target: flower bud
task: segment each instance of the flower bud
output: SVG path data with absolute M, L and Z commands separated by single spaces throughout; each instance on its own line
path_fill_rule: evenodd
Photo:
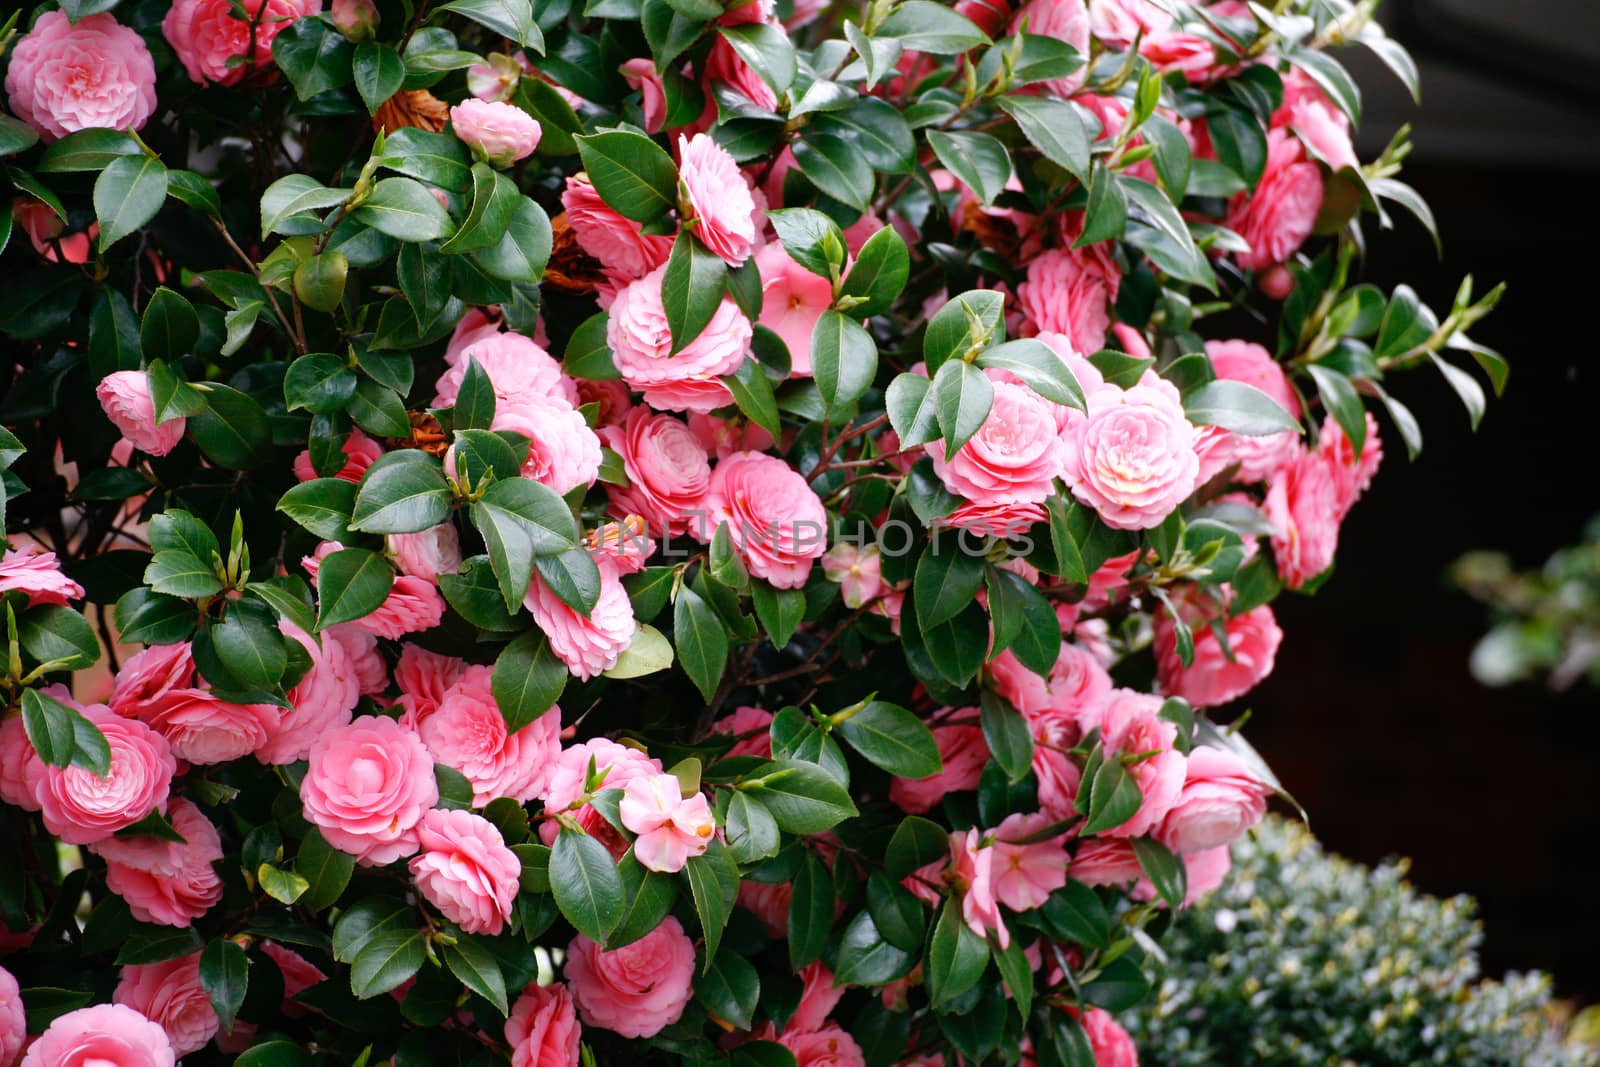
M 468 88 L 473 97 L 486 102 L 508 102 L 514 94 L 524 72 L 522 66 L 511 56 L 499 52 L 488 55 L 486 64 L 476 64 L 468 68 L 467 77 Z
M 360 42 L 372 39 L 379 21 L 379 15 L 373 0 L 333 0 L 331 8 L 332 19 L 335 26 L 346 38 L 353 42 Z

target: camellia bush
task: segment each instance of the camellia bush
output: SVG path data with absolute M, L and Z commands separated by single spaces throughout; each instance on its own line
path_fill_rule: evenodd
M 1147 995 L 1168 912 L 1215 886 L 1276 785 L 1240 735 L 1209 718 L 1267 675 L 1282 637 L 1269 602 L 1331 573 L 1340 524 L 1380 465 L 1380 413 L 1411 452 L 1420 427 L 1389 387 L 1399 372 L 1431 364 L 1477 418 L 1506 365 L 1466 333 L 1497 299 L 1466 284 L 1444 311 L 1358 281 L 1369 235 L 1427 207 L 1398 175 L 1406 137 L 1363 164 L 1352 146 L 1361 93 L 1329 50 L 1360 43 L 1411 83 L 1415 69 L 1362 1 L 970 0 L 843 3 L 689 0 L 100 0 L 51 0 L 12 16 L 5 40 L 3 272 L 6 715 L 2 724 L 0 1063 L 40 1067 L 621 1064 L 853 1067 L 898 1064 L 1134 1064 L 1138 1052 L 1117 1019 Z

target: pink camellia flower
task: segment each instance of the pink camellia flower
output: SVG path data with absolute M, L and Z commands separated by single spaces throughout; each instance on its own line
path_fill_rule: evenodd
M 384 452 L 383 446 L 358 429 L 353 429 L 340 447 L 346 458 L 343 466 L 332 476 L 358 485 L 367 468 Z M 295 476 L 299 481 L 307 481 L 319 477 L 312 464 L 309 449 L 298 454 L 293 464 Z
M 835 1024 L 813 1030 L 807 1030 L 790 1027 L 776 1037 L 777 1042 L 793 1054 L 798 1067 L 866 1067 L 866 1059 L 857 1041 Z
M 528 457 L 522 469 L 523 476 L 538 482 L 562 495 L 580 487 L 591 487 L 598 476 L 602 458 L 601 440 L 589 426 L 583 415 L 560 397 L 516 407 L 502 407 L 497 409 L 491 428 L 498 431 L 510 430 L 528 438 L 530 444 Z
M 43 202 L 30 196 L 19 196 L 13 201 L 12 210 L 14 222 L 28 237 L 36 253 L 49 262 L 86 263 L 89 259 L 93 237 L 98 234 L 98 224 L 93 222 L 87 230 L 64 235 L 65 221 Z
M 881 552 L 877 545 L 872 543 L 860 545 L 847 541 L 838 541 L 822 558 L 823 571 L 828 579 L 839 584 L 841 599 L 849 609 L 857 609 L 878 598 L 886 587 L 881 575 Z
M 1161 698 L 1127 689 L 1116 689 L 1106 702 L 1101 720 L 1102 738 L 1106 760 L 1155 752 L 1126 768 L 1140 790 L 1143 799 L 1139 810 L 1123 824 L 1105 831 L 1106 836 L 1134 838 L 1150 832 L 1171 809 L 1181 791 L 1186 774 L 1187 758 L 1175 746 L 1176 725 L 1160 718 Z
M 1242 759 L 1230 751 L 1208 746 L 1196 746 L 1189 754 L 1186 778 L 1177 801 L 1156 829 L 1155 836 L 1177 854 L 1187 855 L 1229 845 L 1262 819 L 1271 789 L 1249 770 Z
M 1050 711 L 1081 719 L 1097 712 L 1098 706 L 1110 692 L 1111 680 L 1105 669 L 1093 655 L 1079 645 L 1064 641 L 1048 677 L 1042 677 L 1023 666 L 1009 649 L 993 659 L 987 669 L 996 690 L 1025 715 L 1031 716 Z
M 1148 371 L 1136 385 L 1125 390 L 1107 384 L 1087 396 L 1088 417 L 1073 419 L 1062 437 L 1066 445 L 1065 478 L 1077 499 L 1097 512 L 1106 524 L 1125 531 L 1155 528 L 1193 492 L 1198 482 L 1199 460 L 1195 450 L 1196 432 L 1185 416 L 1177 387 Z
M 501 408 L 525 408 L 562 399 L 572 406 L 577 397 L 575 385 L 564 376 L 560 364 L 538 343 L 520 334 L 485 330 L 460 347 L 445 372 L 437 381 L 433 407 L 454 407 L 470 363 L 475 362 L 489 379 L 496 399 L 497 415 Z
M 805 478 L 776 457 L 754 452 L 740 452 L 721 460 L 713 473 L 706 501 L 711 527 L 702 534 L 708 540 L 712 530 L 726 523 L 734 547 L 753 575 L 782 590 L 803 587 L 814 562 L 827 548 L 827 512 Z
M 108 704 L 119 715 L 143 721 L 170 692 L 190 686 L 193 677 L 194 665 L 189 642 L 179 642 L 169 645 L 151 645 L 125 660 L 115 678 Z
M 1185 866 L 1187 889 L 1181 905 L 1185 908 L 1191 907 L 1220 885 L 1231 868 L 1231 854 L 1228 846 L 1220 846 L 1215 848 L 1180 856 Z M 1153 902 L 1160 899 L 1159 890 L 1145 877 L 1141 877 L 1129 890 L 1129 894 L 1133 899 L 1144 902 Z
M 580 1031 L 571 994 L 565 985 L 558 982 L 547 986 L 529 985 L 516 1000 L 504 1028 L 505 1039 L 512 1049 L 511 1067 L 578 1067 L 580 1060 L 579 1040 Z
M 616 563 L 606 555 L 600 554 L 596 559 L 600 577 L 600 592 L 594 608 L 585 616 L 560 599 L 536 571 L 524 602 L 535 622 L 550 640 L 551 649 L 573 674 L 586 680 L 614 667 L 639 629 Z
M 1091 20 L 1093 35 L 1103 42 L 1119 49 L 1124 48 L 1136 38 L 1164 32 L 1171 26 L 1174 17 L 1152 0 L 1096 0 L 1091 9 Z
M 800 970 L 797 976 L 803 981 L 800 1001 L 786 1028 L 790 1031 L 801 1032 L 822 1030 L 826 1024 L 829 1016 L 844 995 L 845 987 L 836 985 L 834 973 L 820 961 L 815 961 Z
M 0 802 L 31 812 L 39 811 L 36 788 L 45 766 L 38 756 L 27 736 L 21 715 L 13 715 L 0 722 Z
M 639 515 L 628 515 L 621 521 L 608 522 L 592 528 L 584 536 L 585 547 L 593 554 L 597 562 L 603 558 L 613 565 L 621 576 L 638 573 L 644 569 L 656 546 L 646 530 L 644 520 Z
M 666 262 L 673 242 L 672 235 L 640 233 L 639 224 L 622 216 L 603 201 L 586 175 L 582 173 L 569 177 L 561 198 L 567 220 L 581 248 L 602 264 L 610 275 L 624 282 L 642 277 Z
M 1263 346 L 1240 340 L 1214 340 L 1206 342 L 1206 352 L 1218 378 L 1240 381 L 1260 389 L 1297 419 L 1301 413 L 1301 404 L 1281 366 Z M 1245 483 L 1264 482 L 1290 457 L 1300 437 L 1293 430 L 1261 436 L 1231 434 L 1231 461 L 1240 464 L 1236 480 Z
M 36 796 L 47 831 L 67 843 L 81 845 L 99 842 L 157 810 L 166 811 L 171 780 L 177 765 L 166 739 L 143 723 L 119 717 L 103 704 L 81 708 L 82 715 L 98 728 L 110 747 L 110 768 L 103 779 L 87 768 L 44 766 L 36 784 Z
M 278 34 L 296 19 L 319 13 L 323 0 L 243 0 L 243 17 L 237 17 L 232 0 L 175 0 L 161 24 L 164 35 L 192 80 L 202 85 L 208 82 L 229 86 L 267 66 L 272 60 L 272 44 Z M 244 63 L 229 63 L 237 57 L 244 57 Z
M 788 883 L 760 883 L 743 879 L 739 884 L 738 905 L 755 916 L 774 939 L 781 939 L 787 937 L 787 925 L 793 894 L 793 886 Z
M 525 72 L 523 66 L 512 56 L 502 53 L 492 53 L 486 57 L 486 62 L 470 66 L 467 71 L 468 90 L 476 99 L 493 102 L 510 102 Z
M 620 71 L 630 88 L 641 93 L 641 104 L 647 133 L 659 133 L 664 126 L 667 113 L 667 107 L 663 80 L 652 59 L 645 57 L 637 57 L 629 60 L 621 66 Z
M 24 544 L 20 547 L 7 550 L 0 559 L 0 593 L 20 592 L 26 595 L 30 607 L 40 604 L 66 605 L 69 600 L 81 599 L 85 594 L 83 587 L 63 573 L 54 552 L 41 552 L 36 544 Z
M 981 728 L 975 725 L 933 725 L 931 729 L 943 764 L 941 772 L 919 779 L 895 778 L 890 787 L 889 799 L 908 814 L 922 814 L 932 809 L 948 793 L 975 790 L 990 754 Z M 959 717 L 977 717 L 977 708 L 964 708 L 954 713 Z
M 1052 409 L 1055 405 L 1025 386 L 1005 381 L 993 382 L 993 404 L 983 424 L 954 456 L 947 455 L 943 440 L 929 442 L 926 447 L 936 473 L 949 491 L 982 504 L 1041 503 L 1051 495 L 1054 479 L 1062 473 L 1066 451 Z
M 6 968 L 0 967 L 0 1067 L 14 1067 L 27 1041 L 25 1011 L 20 995 L 19 983 Z
M 423 579 L 408 575 L 400 575 L 395 578 L 391 589 L 383 604 L 373 612 L 350 624 L 381 638 L 397 639 L 408 633 L 428 630 L 438 625 L 444 615 L 445 603 L 436 586 Z M 312 556 L 302 558 L 302 566 L 315 582 L 321 560 L 345 547 L 337 542 L 322 542 Z
M 685 423 L 671 416 L 655 414 L 641 405 L 631 410 L 621 425 L 603 428 L 601 435 L 606 444 L 621 456 L 630 485 L 608 488 L 608 513 L 620 517 L 635 513 L 645 519 L 648 529 L 664 534 L 689 533 L 695 515 L 702 514 L 712 474 L 705 448 Z
M 333 25 L 349 40 L 356 43 L 371 40 L 380 21 L 380 17 L 373 0 L 332 0 L 330 10 Z
M 348 651 L 350 639 L 338 627 L 323 633 L 321 643 L 291 623 L 281 621 L 280 628 L 285 636 L 299 644 L 310 658 L 312 666 L 286 694 L 292 710 L 280 713 L 269 729 L 269 737 L 254 751 L 258 760 L 269 765 L 284 765 L 307 757 L 314 741 L 325 733 L 349 724 L 353 711 L 360 699 L 362 687 L 356 664 Z
M 1026 278 L 1017 288 L 1017 303 L 1033 332 L 1063 334 L 1070 339 L 1072 350 L 1080 354 L 1091 354 L 1104 348 L 1106 334 L 1111 322 L 1110 305 L 1116 298 L 1121 279 L 1115 264 L 1103 249 L 1092 247 L 1078 249 L 1051 249 L 1036 257 L 1028 266 Z
M 740 451 L 765 451 L 774 447 L 775 443 L 771 435 L 760 426 L 742 417 L 734 416 L 723 418 L 701 412 L 690 412 L 687 418 L 689 427 L 708 453 L 720 460 Z
M 179 417 L 157 426 L 148 377 L 145 372 L 128 370 L 110 373 L 97 385 L 96 394 L 105 413 L 123 436 L 136 448 L 154 456 L 164 456 L 173 450 L 184 435 L 187 420 Z
M 1081 842 L 1071 860 L 1071 877 L 1089 886 L 1125 886 L 1138 880 L 1142 875 L 1142 867 L 1129 841 L 1113 838 L 1098 838 Z
M 1154 68 L 1164 74 L 1182 73 L 1191 84 L 1204 84 L 1226 74 L 1227 65 L 1219 65 L 1215 47 L 1206 39 L 1194 34 L 1172 31 L 1146 36 L 1140 43 L 1139 54 L 1150 62 Z
M 1037 794 L 1041 810 L 1055 819 L 1068 818 L 1075 810 L 1075 799 L 1081 782 L 1082 772 L 1080 765 L 1069 753 L 1081 740 L 1091 716 L 1098 718 L 1103 699 L 1077 713 L 1048 710 L 1028 716 L 1034 745 L 1031 767 L 1037 782 Z
M 68 1012 L 56 1018 L 25 1054 L 20 1067 L 175 1067 L 176 1055 L 164 1029 L 132 1008 L 119 1004 L 99 1004 Z
M 182 797 L 173 800 L 168 819 L 184 841 L 174 842 L 151 836 L 110 837 L 97 842 L 92 849 L 106 861 L 107 887 L 125 900 L 133 916 L 140 921 L 184 928 L 203 915 L 222 898 L 223 884 L 212 864 L 223 856 L 219 833 L 194 803 Z
M 508 103 L 470 98 L 450 108 L 451 125 L 457 137 L 471 149 L 474 158 L 496 167 L 504 168 L 531 155 L 537 147 L 542 135 L 540 123 L 521 108 Z
M 185 1056 L 200 1050 L 218 1033 L 221 1025 L 199 978 L 200 952 L 195 953 L 164 962 L 123 967 L 113 997 L 115 1003 L 131 1008 L 162 1027 L 176 1055 Z
M 484 817 L 470 811 L 436 809 L 425 812 L 415 830 L 420 851 L 408 863 L 419 892 L 445 916 L 469 933 L 499 934 L 512 912 L 522 868 L 521 861 L 505 844 L 500 831 Z
M 1110 1013 L 1098 1007 L 1088 1007 L 1079 1019 L 1089 1040 L 1096 1067 L 1138 1067 L 1139 1062 L 1137 1048 L 1132 1038 Z
M 462 560 L 458 532 L 453 524 L 447 522 L 416 533 L 392 534 L 387 537 L 387 546 L 396 563 L 405 574 L 422 579 L 436 585 L 440 575 L 454 575 L 460 570 Z
M 1234 254 L 1240 266 L 1248 270 L 1263 270 L 1288 260 L 1310 234 L 1323 197 L 1322 175 L 1316 164 L 1306 160 L 1302 144 L 1285 130 L 1271 130 L 1268 135 L 1268 156 L 1264 173 L 1254 192 L 1240 192 L 1230 202 L 1225 224 L 1249 242 L 1250 251 Z
M 791 375 L 807 378 L 811 373 L 811 342 L 818 320 L 833 302 L 832 282 L 797 263 L 778 242 L 774 241 L 762 247 L 755 255 L 761 279 L 763 299 L 758 323 L 774 331 L 787 347 L 790 357 Z
M 595 790 L 623 788 L 632 780 L 662 773 L 661 763 L 640 751 L 604 738 L 596 738 L 564 749 L 551 771 L 543 799 L 545 810 L 550 813 L 573 812 L 582 828 L 602 841 L 618 858 L 627 851 L 628 843 L 606 820 L 587 803 L 577 803 L 587 794 L 591 762 L 599 783 Z M 554 841 L 556 827 L 553 820 L 546 820 L 541 830 L 549 835 L 546 844 Z
M 89 15 L 73 23 L 63 11 L 50 10 L 39 16 L 30 30 L 16 41 L 4 83 L 15 114 L 37 130 L 46 143 L 76 131 L 93 128 L 141 129 L 156 109 L 155 70 L 151 55 L 139 33 L 122 25 L 109 13 Z
M 632 779 L 626 784 L 619 808 L 620 819 L 627 829 L 638 835 L 634 843 L 635 857 L 647 868 L 664 873 L 675 873 L 683 868 L 689 858 L 704 854 L 716 829 L 706 798 L 698 791 L 688 798 L 682 797 L 680 781 L 670 773 Z
M 303 1016 L 309 1010 L 292 999 L 300 993 L 326 980 L 328 976 L 299 954 L 271 941 L 264 941 L 259 944 L 263 954 L 271 958 L 278 968 L 283 981 L 284 999 L 281 1008 L 285 1016 L 295 1018 Z
M 980 937 L 985 937 L 991 932 L 995 934 L 1001 948 L 1009 947 L 1009 931 L 1000 912 L 993 870 L 994 850 L 983 845 L 983 832 L 975 827 L 963 832 L 958 831 L 951 834 L 954 881 L 961 893 L 963 917 L 969 929 Z
M 612 302 L 607 327 L 607 343 L 612 351 L 616 367 L 630 387 L 643 393 L 646 402 L 656 409 L 709 411 L 732 403 L 732 394 L 720 379 L 740 368 L 750 349 L 752 325 L 730 298 L 725 297 L 700 335 L 675 354 L 660 287 L 666 270 L 662 265 L 623 287 Z
M 1056 38 L 1069 44 L 1084 58 L 1088 58 L 1091 27 L 1090 14 L 1085 0 L 1032 0 L 1018 9 L 1011 22 L 1012 33 L 1024 32 Z M 1042 84 L 1052 94 L 1068 98 L 1082 85 L 1087 75 L 1087 65 L 1072 75 L 1048 80 Z
M 1332 566 L 1337 544 L 1341 517 L 1339 487 L 1328 459 L 1318 452 L 1309 452 L 1297 446 L 1293 456 L 1277 471 L 1269 485 L 1264 507 L 1268 521 L 1273 527 L 1271 542 L 1274 560 L 1279 576 L 1289 588 L 1300 588 Z
M 651 1037 L 679 1019 L 691 996 L 695 956 L 694 946 L 676 918 L 669 916 L 649 934 L 639 940 L 608 952 L 585 936 L 578 935 L 569 946 L 564 974 L 583 1023 L 610 1030 L 626 1038 Z
M 208 691 L 194 687 L 171 690 L 140 718 L 167 739 L 174 756 L 195 765 L 209 765 L 227 762 L 255 751 L 266 744 L 283 713 L 281 708 L 266 704 L 234 704 L 219 699 Z
M 473 806 L 482 807 L 502 796 L 524 803 L 543 793 L 551 768 L 559 756 L 560 708 L 552 708 L 532 722 L 510 734 L 490 688 L 490 667 L 470 666 L 442 695 L 435 710 L 415 720 L 414 727 L 436 761 L 461 772 L 473 786 Z
M 433 652 L 411 643 L 404 644 L 394 671 L 394 680 L 400 691 L 399 703 L 405 712 L 402 721 L 414 730 L 423 719 L 437 709 L 445 694 L 461 678 L 467 667 L 465 660 Z
M 744 755 L 755 755 L 770 759 L 772 751 L 770 729 L 773 716 L 770 712 L 757 707 L 741 706 L 732 713 L 717 720 L 712 727 L 714 732 L 739 738 L 725 755 L 729 757 Z
M 318 738 L 310 748 L 308 768 L 300 788 L 306 818 L 319 828 L 331 846 L 354 855 L 362 865 L 381 866 L 417 851 L 417 824 L 439 799 L 431 755 L 417 735 L 389 718 L 364 717 Z
M 743 59 L 727 40 L 719 35 L 713 44 L 704 65 L 703 82 L 708 99 L 713 97 L 715 88 L 721 86 L 743 97 L 752 105 L 760 110 L 775 111 L 778 105 L 778 100 L 773 90 L 753 67 Z M 762 4 L 753 3 L 745 7 L 761 8 Z
M 1226 647 L 1212 626 L 1198 625 L 1192 626 L 1193 662 L 1185 668 L 1179 655 L 1176 623 L 1166 611 L 1159 614 L 1154 625 L 1154 644 L 1161 690 L 1168 695 L 1180 697 L 1197 707 L 1213 707 L 1227 703 L 1247 693 L 1271 673 L 1283 635 L 1269 606 L 1261 605 L 1246 612 L 1225 618 Z
M 1370 485 L 1383 458 L 1382 442 L 1377 424 L 1371 413 L 1364 414 L 1366 429 L 1364 447 L 1360 458 L 1356 457 L 1352 443 L 1334 418 L 1326 417 L 1321 428 L 1317 452 L 1328 466 L 1334 484 L 1337 507 L 1341 518 L 1346 515 L 1359 497 Z
M 1045 812 L 1032 813 L 1015 813 L 1006 817 L 994 831 L 995 842 L 989 847 L 993 853 L 991 877 L 996 899 L 1014 911 L 1026 911 L 1041 907 L 1051 894 L 1066 884 L 1068 859 L 1064 834 L 1034 843 L 1017 843 L 1050 825 L 1055 820 Z

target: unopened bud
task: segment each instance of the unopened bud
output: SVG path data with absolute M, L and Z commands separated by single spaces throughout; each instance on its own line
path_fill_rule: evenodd
M 331 11 L 334 26 L 350 41 L 359 43 L 373 38 L 379 21 L 379 15 L 373 0 L 333 0 Z

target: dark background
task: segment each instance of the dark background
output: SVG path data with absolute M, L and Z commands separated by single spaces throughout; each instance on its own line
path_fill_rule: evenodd
M 1486 621 L 1483 608 L 1447 586 L 1444 571 L 1458 553 L 1483 546 L 1504 549 L 1526 567 L 1577 538 L 1585 519 L 1600 509 L 1596 321 L 1600 306 L 1593 266 L 1600 152 L 1600 16 L 1583 0 L 1387 2 L 1379 15 L 1423 67 L 1421 108 L 1362 48 L 1343 52 L 1366 94 L 1360 154 L 1372 159 L 1401 121 L 1413 123 L 1417 149 L 1403 176 L 1433 205 L 1446 246 L 1442 265 L 1421 227 L 1402 219 L 1391 234 L 1371 230 L 1366 278 L 1386 287 L 1406 281 L 1434 308 L 1447 308 L 1461 274 L 1472 273 L 1483 291 L 1500 280 L 1510 287 L 1498 310 L 1472 334 L 1512 360 L 1511 382 L 1474 435 L 1458 400 L 1439 376 L 1423 369 L 1396 381 L 1394 391 L 1416 412 L 1425 433 L 1424 454 L 1410 464 L 1391 425 L 1384 424 L 1385 461 L 1379 477 L 1343 527 L 1335 577 L 1314 597 L 1287 596 L 1277 603 L 1285 640 L 1274 675 L 1247 700 L 1255 713 L 1246 732 L 1311 816 L 1311 827 L 1330 849 L 1367 863 L 1398 855 L 1413 857 L 1413 882 L 1435 894 L 1469 893 L 1479 899 L 1487 933 L 1482 959 L 1488 972 L 1537 969 L 1553 972 L 1559 995 L 1600 1001 L 1600 919 L 1592 906 L 1600 831 L 1600 692 L 1582 687 L 1558 696 L 1532 684 L 1491 691 L 1474 683 L 1467 658 Z

